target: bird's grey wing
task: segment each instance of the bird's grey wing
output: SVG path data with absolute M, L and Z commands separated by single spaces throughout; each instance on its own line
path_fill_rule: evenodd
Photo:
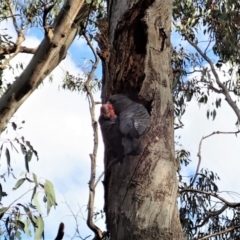
M 133 137 L 140 137 L 141 135 L 145 133 L 145 132 L 148 128 L 150 125 L 150 116 L 147 111 L 145 107 L 143 105 L 139 104 L 135 104 L 134 109 L 132 109 L 133 116 L 132 117 L 134 129 L 134 131 L 130 132 L 130 136 Z M 136 132 L 137 132 L 137 136 L 136 136 Z
M 124 111 L 120 114 L 119 119 L 119 128 L 122 134 L 126 136 L 127 136 L 131 133 L 130 132 L 134 130 L 134 124 L 133 117 L 132 119 L 133 113 L 130 111 Z

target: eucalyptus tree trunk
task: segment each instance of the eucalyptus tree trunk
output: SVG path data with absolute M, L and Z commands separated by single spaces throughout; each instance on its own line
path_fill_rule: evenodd
M 111 94 L 122 93 L 127 94 L 132 100 L 142 102 L 151 114 L 151 126 L 148 132 L 141 140 L 144 147 L 142 153 L 138 156 L 125 158 L 122 164 L 115 162 L 105 153 L 105 206 L 107 228 L 110 234 L 110 238 L 116 240 L 127 240 L 136 239 L 140 240 L 171 239 L 179 240 L 184 239 L 179 219 L 177 204 L 177 196 L 178 186 L 176 174 L 177 166 L 174 155 L 173 103 L 171 92 L 172 79 L 171 58 L 170 30 L 171 26 L 172 0 L 108 0 L 108 27 L 103 24 L 100 28 L 102 34 L 97 38 L 101 49 L 100 55 L 103 61 L 104 72 L 102 98 L 104 103 Z

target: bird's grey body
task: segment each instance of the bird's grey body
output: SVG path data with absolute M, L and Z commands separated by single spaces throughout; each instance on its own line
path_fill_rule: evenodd
M 122 143 L 124 147 L 124 155 L 136 155 L 140 154 L 141 150 L 140 137 L 146 132 L 150 125 L 150 116 L 146 108 L 142 104 L 134 102 L 125 95 L 118 94 L 110 97 L 108 102 L 111 103 L 115 112 L 119 119 L 119 129 L 123 136 Z

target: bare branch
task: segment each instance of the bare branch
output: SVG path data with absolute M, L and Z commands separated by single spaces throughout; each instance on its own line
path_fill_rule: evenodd
M 99 59 L 97 55 L 95 50 L 94 49 L 92 44 L 88 37 L 87 37 L 85 33 L 83 33 L 83 35 L 85 38 L 87 42 L 87 43 L 89 46 L 91 50 L 94 55 L 95 59 L 95 63 L 97 62 L 98 63 Z M 91 72 L 92 74 L 92 75 L 91 78 L 89 79 L 88 80 L 89 82 L 93 80 L 91 79 L 93 76 L 94 73 L 96 69 L 93 69 L 95 70 Z M 97 67 L 98 64 L 96 66 L 94 65 L 96 64 L 94 64 L 93 68 L 94 66 Z
M 223 91 L 216 88 L 212 85 L 210 85 L 212 84 L 208 85 L 208 89 L 212 90 L 217 93 L 220 94 L 224 93 L 222 92 Z
M 103 103 L 101 102 L 96 101 L 95 103 L 96 105 L 101 104 Z
M 228 207 L 225 203 L 222 207 L 222 208 L 216 211 L 208 211 L 204 205 L 205 204 L 201 204 L 201 205 L 204 209 L 208 215 L 208 216 L 203 219 L 202 221 L 203 222 L 199 224 L 194 226 L 194 227 L 191 228 L 194 229 L 198 229 L 204 226 L 208 221 L 211 217 L 219 215 L 227 209 Z
M 197 155 L 199 160 L 198 159 L 198 163 L 195 175 L 192 180 L 189 186 L 190 187 L 192 187 L 196 179 L 199 172 L 201 161 L 201 149 L 203 140 L 205 140 L 205 139 L 217 134 L 233 134 L 238 135 L 236 134 L 240 133 L 240 130 L 233 132 L 227 132 L 215 131 L 208 135 L 204 137 L 203 136 L 199 144 L 198 153 Z
M 16 47 L 15 51 L 10 57 L 5 60 L 1 66 L 2 69 L 5 69 L 11 60 L 20 52 L 20 48 L 22 43 L 25 39 L 25 37 L 23 33 L 24 30 L 26 26 L 23 26 L 22 30 L 18 32 L 18 37 L 16 43 Z
M 11 19 L 12 17 L 14 27 L 17 33 L 19 32 L 19 27 L 18 29 L 17 21 L 15 17 L 15 13 L 14 15 L 13 10 L 11 4 L 9 0 L 6 1 L 6 2 L 8 6 L 9 10 L 11 14 Z
M 19 53 L 22 42 L 25 40 L 24 31 L 25 27 L 26 29 L 26 25 L 23 25 L 21 29 L 19 29 L 17 25 L 17 21 L 13 13 L 13 11 L 11 5 L 9 1 L 7 1 L 8 6 L 10 13 L 11 13 L 14 27 L 18 35 L 16 42 L 16 48 L 12 55 L 3 62 L 1 66 L 2 69 L 5 69 L 11 60 Z
M 32 188 L 30 189 L 24 193 L 16 199 L 11 203 L 9 204 L 8 209 L 16 202 L 20 200 L 18 199 L 20 199 L 31 191 L 35 190 L 33 189 L 35 188 Z
M 177 125 L 176 123 L 177 126 L 173 128 L 175 129 L 173 130 L 176 130 L 180 128 L 183 128 L 184 126 L 184 124 Z
M 198 159 L 198 163 L 196 171 L 194 178 L 193 178 L 191 183 L 190 183 L 189 187 L 193 186 L 194 183 L 196 179 L 200 168 L 201 160 L 201 151 L 202 141 L 206 138 L 203 137 L 200 142 L 199 144 L 198 155 L 197 153 Z
M 17 48 L 17 45 L 15 44 L 12 46 L 5 46 L 1 47 L 0 52 L 0 56 L 8 54 L 11 54 L 15 52 Z M 37 47 L 35 48 L 29 48 L 24 46 L 20 46 L 19 49 L 19 51 L 17 52 L 22 53 L 35 54 L 37 49 Z
M 209 47 L 212 42 L 212 39 L 209 39 L 209 41 L 207 41 L 208 43 L 204 51 L 205 56 Z
M 77 235 L 78 238 L 83 239 L 80 235 L 79 228 L 78 217 L 79 212 L 82 214 L 81 212 L 81 208 L 79 206 L 79 211 L 77 213 L 74 213 L 72 209 L 66 200 L 65 198 L 65 203 L 70 211 L 72 215 L 71 215 L 75 220 L 76 226 L 76 230 L 74 234 L 71 238 L 71 239 L 75 239 L 76 235 Z M 85 220 L 84 217 L 83 220 Z
M 179 191 L 180 195 L 181 194 L 185 192 L 189 192 L 198 193 L 205 194 L 207 195 L 218 199 L 224 203 L 229 207 L 233 208 L 238 207 L 240 206 L 240 202 L 230 202 L 225 199 L 217 194 L 218 193 L 214 193 L 206 191 L 195 189 L 185 188 Z
M 210 217 L 219 215 L 225 211 L 228 207 L 228 206 L 229 205 L 225 204 L 222 206 L 223 207 L 216 211 L 208 211 L 205 209 L 208 214 Z
M 101 179 L 104 175 L 105 171 L 103 171 L 96 182 L 94 186 L 95 189 L 97 185 Z
M 47 23 L 47 16 L 48 14 L 54 6 L 56 4 L 54 3 L 53 3 L 49 5 L 46 5 L 49 3 L 45 3 L 41 2 L 44 6 L 42 7 L 44 7 L 43 16 L 43 27 L 45 32 L 45 36 L 48 36 L 49 35 L 49 31 L 52 31 Z
M 228 207 L 225 203 L 225 206 L 224 204 L 222 208 L 217 211 L 211 212 L 213 211 L 208 211 L 202 203 L 202 206 L 206 212 L 207 212 L 208 216 L 204 218 L 201 224 L 196 225 L 191 229 L 197 229 L 203 227 L 208 221 L 211 217 L 216 216 L 220 214 L 225 211 Z
M 93 132 L 94 140 L 93 138 L 94 143 L 93 150 L 92 154 L 90 154 L 91 164 L 91 169 L 89 185 L 89 192 L 88 211 L 87 224 L 90 229 L 95 233 L 95 235 L 94 239 L 99 240 L 97 239 L 101 239 L 104 237 L 104 233 L 93 223 L 93 214 L 95 195 L 95 188 L 99 180 L 99 178 L 95 184 L 96 170 L 96 159 L 98 147 L 98 127 L 96 118 L 95 113 L 95 103 L 92 91 L 91 92 L 90 84 L 93 79 L 95 71 L 97 67 L 99 62 L 99 58 L 98 58 L 92 45 L 88 37 L 84 34 L 84 36 L 95 57 L 95 61 L 92 67 L 91 71 L 88 76 L 88 78 L 84 85 L 87 92 L 88 97 L 89 101 L 89 107 L 91 116 Z
M 223 205 L 219 210 L 215 211 L 208 211 L 202 204 L 202 206 L 205 210 L 208 215 L 202 222 L 202 223 L 197 225 L 192 228 L 195 229 L 196 229 L 201 227 L 205 225 L 206 223 L 210 218 L 218 215 L 225 211 L 228 207 L 233 208 L 239 207 L 240 206 L 240 202 L 230 202 L 225 199 L 217 194 L 201 190 L 196 189 L 192 189 L 186 188 L 179 191 L 180 193 L 181 194 L 185 192 L 190 192 L 202 194 L 205 194 L 212 197 L 216 198 L 221 201 L 221 202 Z M 204 239 L 206 238 L 202 238 L 200 239 Z M 219 234 L 218 232 L 217 236 Z M 208 239 L 207 237 L 206 239 Z
M 199 240 L 210 239 L 212 237 L 222 234 L 232 231 L 235 229 L 240 228 L 240 225 L 235 225 L 237 226 L 230 227 L 224 230 L 220 231 L 216 233 L 211 234 L 198 239 Z

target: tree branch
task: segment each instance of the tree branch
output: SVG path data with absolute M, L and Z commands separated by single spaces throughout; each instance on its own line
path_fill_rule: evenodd
M 25 29 L 27 25 L 23 25 L 20 30 L 18 27 L 17 22 L 17 21 L 13 13 L 13 10 L 9 1 L 6 1 L 8 5 L 8 7 L 12 17 L 14 27 L 16 31 L 18 36 L 15 44 L 16 48 L 12 55 L 8 58 L 1 64 L 1 68 L 4 69 L 5 69 L 11 60 L 19 53 L 22 42 L 25 40 L 24 29 Z
M 64 5 L 53 25 L 53 29 L 54 29 L 52 38 L 45 37 L 28 65 L 24 71 L 5 93 L 0 100 L 0 134 L 5 129 L 6 125 L 15 112 L 39 85 L 44 79 L 65 57 L 68 49 L 74 39 L 80 28 L 79 23 L 84 20 L 88 13 L 88 7 L 86 3 L 83 6 L 84 0 L 74 1 L 76 0 L 66 0 Z
M 45 34 L 45 36 L 49 36 L 50 33 L 48 32 L 53 30 L 51 29 L 50 28 L 47 22 L 47 16 L 48 14 L 54 6 L 56 4 L 54 3 L 53 3 L 49 5 L 46 5 L 49 3 L 44 3 L 42 2 L 44 8 L 43 15 L 43 26 Z
M 89 185 L 89 192 L 88 211 L 87 224 L 90 229 L 95 233 L 95 235 L 94 239 L 98 240 L 103 238 L 104 237 L 104 233 L 93 223 L 93 214 L 95 195 L 95 189 L 97 184 L 99 180 L 95 183 L 96 171 L 96 159 L 98 147 L 98 128 L 97 121 L 95 115 L 95 103 L 92 91 L 91 92 L 90 84 L 93 79 L 95 71 L 97 67 L 99 62 L 99 58 L 98 58 L 92 45 L 89 39 L 86 35 L 85 32 L 83 35 L 85 38 L 94 55 L 95 59 L 95 61 L 92 67 L 91 71 L 88 76 L 88 78 L 84 85 L 87 92 L 88 97 L 89 101 L 89 107 L 91 116 L 93 132 L 94 140 L 93 138 L 94 143 L 93 150 L 92 154 L 90 154 L 91 164 L 91 169 Z
M 225 204 L 222 206 L 223 207 L 216 211 L 208 211 L 205 209 L 210 217 L 216 216 L 219 215 L 225 211 L 228 207 L 228 206 L 229 205 Z
M 199 240 L 210 239 L 212 237 L 222 234 L 232 231 L 235 229 L 240 228 L 240 225 L 235 225 L 237 226 L 230 227 L 224 230 L 220 231 L 216 233 L 210 234 L 198 239 Z
M 217 211 L 212 212 L 207 210 L 203 204 L 202 206 L 207 213 L 208 215 L 207 217 L 203 219 L 201 224 L 196 225 L 190 229 L 197 229 L 203 227 L 208 221 L 211 217 L 215 216 L 220 214 L 228 208 L 228 207 L 225 203 L 222 208 Z
M 15 52 L 17 48 L 17 45 L 15 44 L 12 46 L 5 46 L 1 47 L 0 52 L 0 56 L 8 54 L 11 54 Z M 29 48 L 24 46 L 20 46 L 19 49 L 18 53 L 22 53 L 35 54 L 37 49 L 37 47 L 35 48 Z
M 220 94 L 224 93 L 221 91 L 223 90 L 220 90 L 216 88 L 212 85 L 208 85 L 208 89 L 212 90 L 217 93 Z
M 176 123 L 177 126 L 173 128 L 175 129 L 173 130 L 176 130 L 180 128 L 183 128 L 184 126 L 184 124 L 177 125 Z
M 227 201 L 227 200 L 220 196 L 216 193 L 209 192 L 201 190 L 195 189 L 185 188 L 179 191 L 180 195 L 181 194 L 185 192 L 189 192 L 198 193 L 205 194 L 207 195 L 218 199 L 224 203 L 229 207 L 233 208 L 238 207 L 240 207 L 240 202 L 235 202 L 237 203 Z
M 8 6 L 11 16 L 12 20 L 13 20 L 13 24 L 16 32 L 18 33 L 19 32 L 19 28 L 18 27 L 16 18 L 13 12 L 13 10 L 11 6 L 11 4 L 9 0 L 6 1 L 6 2 Z
M 79 206 L 79 211 L 77 213 L 74 213 L 72 209 L 66 200 L 65 198 L 65 203 L 70 211 L 72 215 L 71 215 L 75 220 L 76 226 L 76 230 L 74 234 L 71 238 L 72 239 L 78 238 L 83 239 L 80 235 L 79 229 L 79 225 L 78 220 L 79 212 L 82 214 L 81 209 Z M 84 217 L 83 220 L 85 220 Z
M 11 203 L 9 204 L 8 208 L 9 208 L 16 202 L 24 196 L 29 193 L 29 192 L 34 190 L 34 188 L 28 190 L 20 196 Z
M 103 176 L 104 176 L 105 172 L 104 170 L 99 177 L 94 185 L 94 187 L 95 189 L 97 185 Z
M 216 81 L 217 85 L 222 89 L 222 93 L 225 97 L 225 99 L 233 110 L 237 116 L 237 117 L 240 122 L 240 111 L 237 105 L 233 100 L 231 97 L 227 88 L 220 80 L 213 63 L 207 56 L 207 55 L 203 53 L 201 49 L 200 49 L 196 43 L 195 43 L 185 34 L 186 39 L 197 51 L 208 64 L 209 64 Z
M 198 154 L 197 154 L 199 161 L 198 159 L 198 163 L 197 167 L 196 172 L 189 186 L 189 188 L 193 186 L 193 185 L 196 180 L 197 176 L 199 172 L 201 161 L 201 149 L 203 140 L 205 140 L 205 139 L 217 134 L 234 134 L 238 135 L 236 134 L 240 133 L 240 130 L 233 132 L 227 132 L 215 131 L 208 135 L 204 137 L 203 136 L 199 144 Z

